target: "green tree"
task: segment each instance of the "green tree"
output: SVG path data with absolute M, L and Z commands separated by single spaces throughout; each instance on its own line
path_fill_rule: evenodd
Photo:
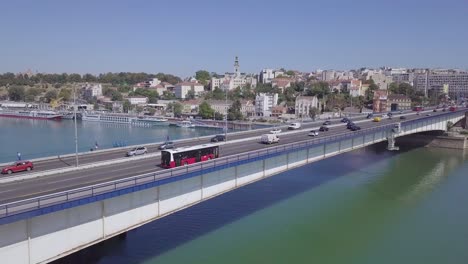
M 169 91 L 163 91 L 163 93 L 162 98 L 166 100 L 171 100 L 176 99 L 175 94 Z
M 309 117 L 315 121 L 316 117 L 319 113 L 320 111 L 319 109 L 315 107 L 311 107 L 310 109 L 309 107 Z
M 186 99 L 190 100 L 191 99 L 195 99 L 196 95 L 195 97 L 195 92 L 193 90 L 189 90 L 186 95 L 186 97 L 185 95 Z
M 295 75 L 294 71 L 290 70 L 289 70 L 285 73 L 290 76 L 295 76 Z
M 123 99 L 123 98 L 122 94 L 118 91 L 116 91 L 114 90 L 111 95 L 111 100 L 114 101 L 122 101 Z
M 26 101 L 31 102 L 35 101 L 35 98 L 42 93 L 41 92 L 39 89 L 35 88 L 30 88 L 26 91 L 25 100 Z
M 215 112 L 211 107 L 208 102 L 204 101 L 200 104 L 199 109 L 199 114 L 202 118 L 206 119 L 210 119 L 214 117 L 214 114 Z
M 57 99 L 57 92 L 55 90 L 51 90 L 47 92 L 44 96 L 45 101 L 46 103 L 50 103 L 53 99 Z
M 206 85 L 208 82 L 210 78 L 210 73 L 208 71 L 204 70 L 199 70 L 198 72 L 197 70 L 195 77 L 201 84 Z
M 25 91 L 24 87 L 20 86 L 12 86 L 8 88 L 8 95 L 11 101 L 24 101 L 25 97 Z
M 243 120 L 243 116 L 241 112 L 241 104 L 240 100 L 235 100 L 231 106 L 228 110 L 227 120 Z
M 132 106 L 130 102 L 128 101 L 130 100 L 125 100 L 123 103 L 123 111 L 124 113 L 128 113 Z
M 63 101 L 69 101 L 71 99 L 72 93 L 70 89 L 68 89 L 62 88 L 59 93 L 58 96 L 60 99 L 61 97 Z
M 174 103 L 169 103 L 167 106 L 167 110 L 173 113 L 175 117 L 176 116 L 180 116 L 182 112 L 183 106 L 181 103 L 177 102 L 172 102 Z

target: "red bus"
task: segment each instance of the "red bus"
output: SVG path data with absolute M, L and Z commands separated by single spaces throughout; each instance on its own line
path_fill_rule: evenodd
M 415 106 L 414 108 L 413 106 L 413 111 L 418 111 L 416 112 L 422 111 L 425 109 L 421 106 Z
M 164 150 L 161 151 L 161 167 L 166 168 L 173 168 L 178 166 L 182 166 L 217 158 L 219 157 L 219 146 L 211 144 L 206 144 L 200 146 L 186 147 Z
M 450 109 L 448 110 L 453 112 L 457 110 L 458 109 L 454 106 L 452 106 L 449 108 Z

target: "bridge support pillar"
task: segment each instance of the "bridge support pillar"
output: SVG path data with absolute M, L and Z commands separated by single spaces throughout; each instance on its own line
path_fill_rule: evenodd
M 397 146 L 395 146 L 395 138 L 393 133 L 390 133 L 390 136 L 387 137 L 388 143 L 387 150 L 393 151 L 395 150 L 399 150 L 399 147 Z
M 468 129 L 468 112 L 465 112 L 465 116 L 464 121 L 466 122 L 462 123 L 462 125 L 464 129 Z

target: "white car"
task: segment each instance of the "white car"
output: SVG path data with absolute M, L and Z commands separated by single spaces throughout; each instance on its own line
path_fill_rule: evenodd
M 301 128 L 301 124 L 296 122 L 297 123 L 292 123 L 288 126 L 288 130 L 294 130 L 299 129 Z
M 270 133 L 275 134 L 277 134 L 283 131 L 279 128 L 275 128 L 271 130 Z
M 133 156 L 147 154 L 147 148 L 145 147 L 138 147 L 134 148 L 126 153 L 126 156 Z
M 314 130 L 311 130 L 308 135 L 309 136 L 313 136 L 314 137 L 319 135 L 318 131 Z

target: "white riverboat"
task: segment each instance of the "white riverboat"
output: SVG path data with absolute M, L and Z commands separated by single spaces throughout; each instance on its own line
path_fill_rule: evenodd
M 194 124 L 191 122 L 187 120 L 183 120 L 185 121 L 178 122 L 176 125 L 176 126 L 186 128 L 195 128 L 195 124 Z
M 21 110 L 3 109 L 4 108 L 0 109 L 0 117 L 20 118 L 31 119 L 53 120 L 60 120 L 62 119 L 62 115 L 56 112 L 52 111 L 30 110 Z

